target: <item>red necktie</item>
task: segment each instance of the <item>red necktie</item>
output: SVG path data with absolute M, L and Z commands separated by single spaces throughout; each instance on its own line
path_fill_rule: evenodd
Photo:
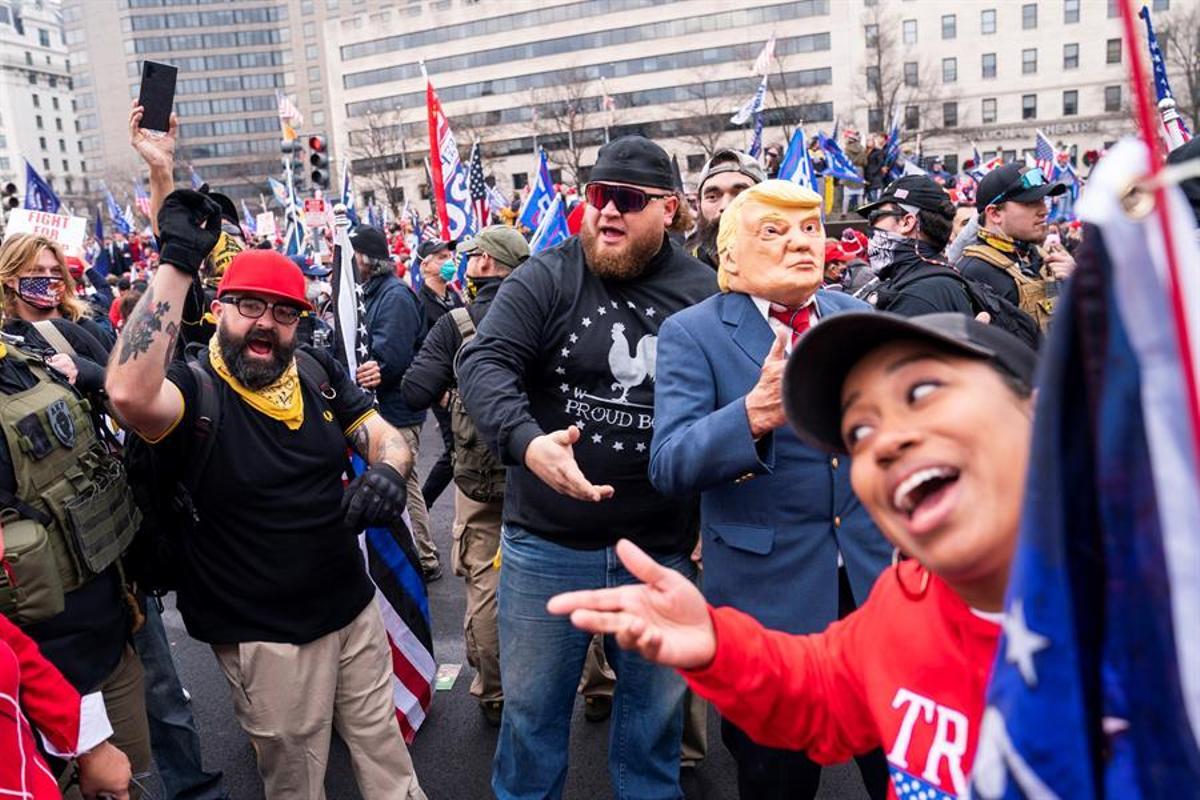
M 800 336 L 808 330 L 811 324 L 811 303 L 797 309 L 792 309 L 771 302 L 769 312 L 770 316 L 792 330 L 791 342 L 793 346 Z

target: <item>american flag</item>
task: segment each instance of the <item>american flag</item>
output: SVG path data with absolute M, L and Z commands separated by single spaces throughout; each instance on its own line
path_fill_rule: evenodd
M 490 217 L 490 206 L 487 186 L 485 181 L 482 163 L 481 150 L 477 140 L 472 147 L 469 161 L 468 174 L 468 185 L 471 198 L 471 208 L 476 220 L 476 228 L 480 230 L 488 224 Z
M 142 215 L 148 218 L 151 216 L 150 199 L 148 194 L 139 181 L 134 181 L 134 202 L 135 206 Z
M 1147 33 L 1147 44 L 1150 55 L 1156 94 L 1163 126 L 1163 132 L 1168 150 L 1173 150 L 1190 140 L 1190 132 L 1185 122 L 1176 109 L 1173 94 L 1170 87 L 1164 58 L 1151 20 L 1150 9 L 1144 5 L 1138 13 L 1144 21 Z M 1163 101 L 1170 99 L 1170 103 L 1164 105 Z
M 281 119 L 296 126 L 302 126 L 304 122 L 303 115 L 290 98 L 281 92 L 277 94 L 278 108 L 278 112 Z
M 1037 128 L 1035 135 L 1034 162 L 1041 170 L 1048 181 L 1053 173 L 1056 161 L 1056 151 L 1050 140 Z
M 393 671 L 392 688 L 399 726 L 406 741 L 411 742 L 426 717 L 431 702 L 436 666 L 434 658 L 428 597 L 418 565 L 418 558 L 405 511 L 403 523 L 391 528 L 369 528 L 360 535 L 360 542 L 369 575 L 376 588 L 376 600 L 388 635 Z M 335 223 L 334 284 L 335 336 L 337 356 L 352 376 L 360 362 L 369 359 L 370 352 L 363 287 L 356 280 L 348 220 L 340 215 Z M 356 456 L 352 459 L 354 473 L 359 475 L 366 465 Z
M 774 57 L 774 53 L 776 42 L 774 32 L 770 37 L 757 57 L 753 65 L 752 70 L 755 74 L 765 77 L 770 71 L 771 63 Z

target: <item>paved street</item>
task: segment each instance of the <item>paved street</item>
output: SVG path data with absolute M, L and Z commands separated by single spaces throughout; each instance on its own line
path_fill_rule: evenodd
M 429 588 L 438 663 L 462 663 L 464 668 L 451 692 L 437 692 L 429 718 L 411 748 L 419 778 L 431 800 L 472 800 L 492 797 L 488 780 L 497 732 L 485 723 L 468 691 L 473 672 L 465 663 L 461 627 L 464 604 L 462 581 L 449 574 L 447 553 L 452 517 L 452 498 L 448 489 L 431 510 L 435 538 L 447 565 L 446 576 Z M 164 617 L 183 683 L 189 691 L 203 742 L 206 767 L 222 769 L 233 800 L 253 800 L 264 797 L 250 746 L 233 717 L 227 687 L 208 648 L 187 638 L 180 618 L 172 608 Z M 564 796 L 570 800 L 612 797 L 606 763 L 607 723 L 595 724 L 585 722 L 578 702 L 571 740 L 571 765 Z M 684 784 L 689 800 L 733 800 L 736 796 L 733 762 L 719 742 L 714 714 L 709 715 L 710 755 Z M 326 784 L 330 800 L 359 799 L 345 748 L 335 737 Z M 826 770 L 820 798 L 865 798 L 855 766 Z M 431 420 L 424 433 L 420 463 L 422 476 L 440 452 L 441 442 Z M 336 587 L 314 587 L 314 591 L 336 591 Z

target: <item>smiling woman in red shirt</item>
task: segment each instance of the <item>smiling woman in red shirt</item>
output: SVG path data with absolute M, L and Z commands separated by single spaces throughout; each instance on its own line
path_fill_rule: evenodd
M 615 635 L 619 644 L 681 671 L 691 687 L 754 740 L 767 746 L 805 750 L 817 763 L 833 764 L 882 746 L 893 778 L 890 796 L 964 797 L 978 739 L 987 683 L 1000 632 L 999 617 L 1016 539 L 1031 432 L 1034 353 L 1010 334 L 960 314 L 939 314 L 907 319 L 883 313 L 845 313 L 824 321 L 800 340 L 785 373 L 785 404 L 790 422 L 807 441 L 826 450 L 851 455 L 851 485 L 885 536 L 908 557 L 882 573 L 865 605 L 819 634 L 800 636 L 771 631 L 733 608 L 708 608 L 696 587 L 623 540 L 617 554 L 642 584 L 559 595 L 548 606 L 585 630 Z

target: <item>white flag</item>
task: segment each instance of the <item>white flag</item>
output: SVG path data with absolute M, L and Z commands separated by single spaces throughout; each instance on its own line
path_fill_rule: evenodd
M 757 57 L 752 68 L 753 72 L 764 77 L 769 74 L 771 63 L 774 57 L 775 41 L 775 36 L 773 32 L 770 37 Z
M 762 80 L 755 93 L 731 118 L 731 122 L 736 125 L 741 125 L 746 123 L 752 118 L 754 114 L 761 111 L 764 107 L 767 77 L 764 75 Z

